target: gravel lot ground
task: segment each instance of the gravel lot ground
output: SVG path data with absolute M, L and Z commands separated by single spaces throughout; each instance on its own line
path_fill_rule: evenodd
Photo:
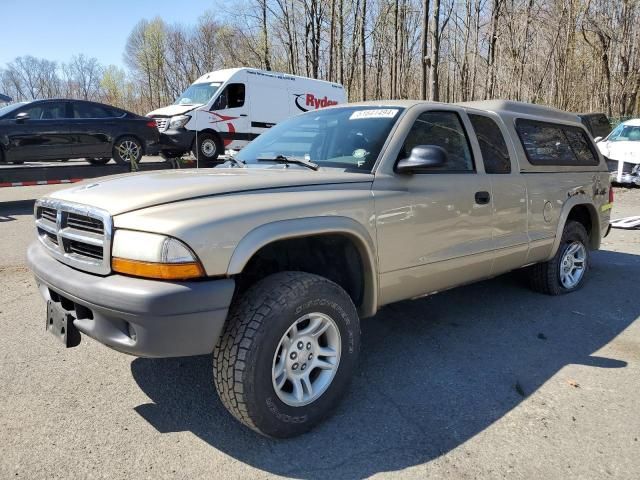
M 44 306 L 24 261 L 25 247 L 34 237 L 31 216 L 33 198 L 56 187 L 0 188 L 0 446 L 0 478 L 52 479 L 57 478 L 262 478 L 266 477 L 325 478 L 397 477 L 408 478 L 485 478 L 640 479 L 640 339 L 640 231 L 614 231 L 604 241 L 603 250 L 595 253 L 590 278 L 582 291 L 555 299 L 528 291 L 519 272 L 419 300 L 389 306 L 372 319 L 363 322 L 363 347 L 360 370 L 336 415 L 309 434 L 289 441 L 270 441 L 243 428 L 228 415 L 214 394 L 209 357 L 166 360 L 133 359 L 85 338 L 79 348 L 64 350 L 44 329 Z M 640 215 L 640 190 L 617 190 L 614 216 Z

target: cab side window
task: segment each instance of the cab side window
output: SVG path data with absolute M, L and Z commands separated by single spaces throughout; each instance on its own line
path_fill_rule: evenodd
M 497 123 L 491 118 L 483 115 L 469 114 L 469 118 L 475 131 L 479 144 L 486 173 L 491 174 L 507 174 L 511 172 L 511 161 L 505 139 Z
M 238 108 L 244 106 L 245 100 L 245 85 L 241 83 L 233 83 L 228 85 L 225 88 L 214 102 L 213 109 L 216 110 L 231 108 Z
M 408 157 L 414 147 L 421 145 L 433 145 L 441 147 L 447 152 L 447 161 L 443 166 L 430 169 L 435 172 L 471 172 L 475 171 L 473 159 L 466 134 L 460 118 L 457 113 L 448 111 L 429 111 L 421 114 L 412 127 L 400 151 L 399 160 Z

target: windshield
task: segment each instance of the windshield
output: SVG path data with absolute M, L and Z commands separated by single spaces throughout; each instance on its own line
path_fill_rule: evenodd
M 214 82 L 210 83 L 196 83 L 189 86 L 185 92 L 181 96 L 177 98 L 174 104 L 181 105 L 194 105 L 199 104 L 199 105 L 208 103 L 220 86 L 221 82 Z
M 620 141 L 640 141 L 640 125 L 636 126 L 621 124 L 613 130 L 607 139 L 607 141 L 615 142 Z
M 25 105 L 30 102 L 20 102 L 9 105 L 0 108 L 0 117 L 2 117 L 7 114 Z
M 299 158 L 316 163 L 320 167 L 331 167 L 370 172 L 391 129 L 400 115 L 402 108 L 387 108 L 363 106 L 333 108 L 311 112 L 294 117 L 277 125 L 257 138 L 237 154 L 236 158 L 249 165 L 258 163 L 258 159 L 267 159 L 281 156 L 293 158 Z

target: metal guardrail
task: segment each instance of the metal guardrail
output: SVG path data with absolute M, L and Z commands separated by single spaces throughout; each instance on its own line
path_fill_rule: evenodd
M 167 161 L 139 162 L 133 169 L 131 165 L 114 164 L 100 165 L 93 165 L 85 163 L 69 162 L 54 164 L 48 163 L 44 165 L 35 163 L 16 165 L 1 165 L 0 170 L 0 187 L 13 187 L 39 185 L 71 183 L 87 179 L 126 173 L 181 168 L 189 168 L 197 166 L 195 161 L 176 160 L 174 161 Z

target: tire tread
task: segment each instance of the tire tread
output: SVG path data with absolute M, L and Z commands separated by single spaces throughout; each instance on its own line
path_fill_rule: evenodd
M 558 268 L 559 257 L 562 252 L 562 248 L 569 238 L 578 237 L 582 240 L 589 238 L 585 228 L 581 223 L 571 220 L 566 223 L 558 249 L 553 258 L 548 261 L 536 264 L 530 267 L 529 274 L 530 287 L 534 291 L 545 294 L 554 296 L 559 295 L 573 291 L 581 286 L 584 281 L 585 276 L 576 288 L 567 290 L 562 287 L 558 278 Z M 589 248 L 586 242 L 584 247 Z
M 243 377 L 249 372 L 250 366 L 246 360 L 259 335 L 261 329 L 265 328 L 264 320 L 273 310 L 283 306 L 289 301 L 323 283 L 338 288 L 334 283 L 320 276 L 299 272 L 279 272 L 260 281 L 246 291 L 232 306 L 225 328 L 214 350 L 214 382 L 220 398 L 227 410 L 239 421 L 256 432 L 263 434 L 256 425 L 251 417 L 245 397 Z

